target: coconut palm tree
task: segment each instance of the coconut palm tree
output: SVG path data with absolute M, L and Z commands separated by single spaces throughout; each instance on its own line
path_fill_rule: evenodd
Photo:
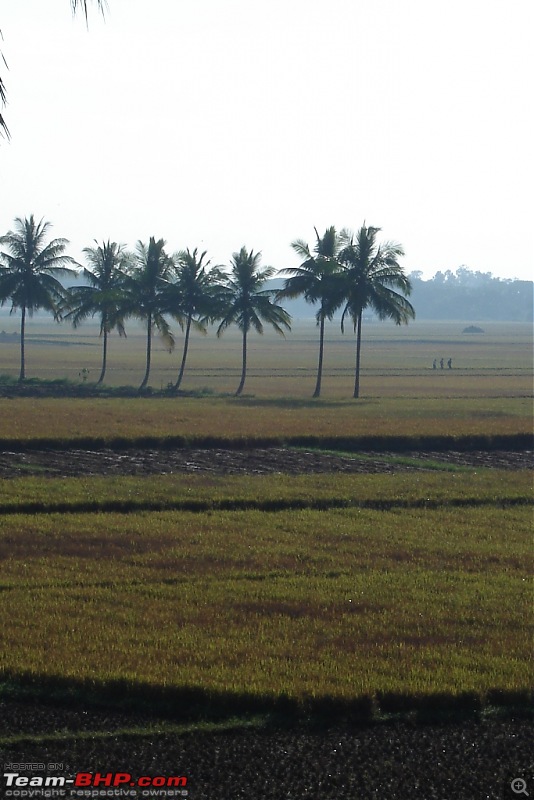
M 363 224 L 355 236 L 346 230 L 342 233 L 347 242 L 339 256 L 343 269 L 342 277 L 344 301 L 344 307 L 341 320 L 341 328 L 344 333 L 344 323 L 347 316 L 352 320 L 356 337 L 356 349 L 354 399 L 359 397 L 361 337 L 363 311 L 367 308 L 372 308 L 381 320 L 392 319 L 397 325 L 406 324 L 415 317 L 414 309 L 405 296 L 411 294 L 411 284 L 397 260 L 405 254 L 401 244 L 388 241 L 378 244 L 377 235 L 381 229 Z
M 247 338 L 250 330 L 255 329 L 259 334 L 263 333 L 263 322 L 270 324 L 278 334 L 284 336 L 284 329 L 290 330 L 290 316 L 283 308 L 272 301 L 277 291 L 262 288 L 267 280 L 273 276 L 275 271 L 270 267 L 260 270 L 261 253 L 248 252 L 244 246 L 240 251 L 233 253 L 231 263 L 231 274 L 226 277 L 224 285 L 224 309 L 221 313 L 222 318 L 217 331 L 217 336 L 221 336 L 225 329 L 235 323 L 242 333 L 242 369 L 240 382 L 235 396 L 241 395 L 245 384 L 247 365 Z
M 175 277 L 167 292 L 167 309 L 183 327 L 185 322 L 184 343 L 180 368 L 176 382 L 173 387 L 173 391 L 178 391 L 182 383 L 188 351 L 191 328 L 193 327 L 203 335 L 207 333 L 207 322 L 216 318 L 217 314 L 216 302 L 224 276 L 218 267 L 209 268 L 210 261 L 206 259 L 206 250 L 199 255 L 196 247 L 191 254 L 189 249 L 180 251 L 174 255 Z
M 75 273 L 66 264 L 76 265 L 74 259 L 64 253 L 68 240 L 61 238 L 54 239 L 46 245 L 46 239 L 51 224 L 42 220 L 37 224 L 32 214 L 29 218 L 16 218 L 14 222 L 15 229 L 0 237 L 0 245 L 6 245 L 10 252 L 0 251 L 0 306 L 10 300 L 12 313 L 17 309 L 21 309 L 20 348 L 20 383 L 25 379 L 25 328 L 27 315 L 31 317 L 35 310 L 42 309 L 52 312 L 57 322 L 61 317 L 61 305 L 65 298 L 66 291 L 56 276 L 64 276 Z
M 322 238 L 315 227 L 316 242 L 312 253 L 308 244 L 300 239 L 294 241 L 291 246 L 298 255 L 304 259 L 301 265 L 295 268 L 285 268 L 280 272 L 293 276 L 286 279 L 283 289 L 278 292 L 277 299 L 294 298 L 302 295 L 309 304 L 319 304 L 316 318 L 320 333 L 319 338 L 319 354 L 316 384 L 313 397 L 320 397 L 323 365 L 325 319 L 331 319 L 336 310 L 341 304 L 337 275 L 341 268 L 338 258 L 343 242 L 333 226 L 326 230 Z
M 106 372 L 109 334 L 116 328 L 120 336 L 126 336 L 124 324 L 125 305 L 126 272 L 129 261 L 129 257 L 123 246 L 109 240 L 101 245 L 85 248 L 83 252 L 91 269 L 84 268 L 82 274 L 89 285 L 74 287 L 68 293 L 66 305 L 69 310 L 64 319 L 70 320 L 75 328 L 88 318 L 96 315 L 100 316 L 100 335 L 103 341 L 102 366 L 97 385 L 103 383 Z
M 157 241 L 151 236 L 148 246 L 139 240 L 125 286 L 126 291 L 125 304 L 125 315 L 137 317 L 147 323 L 146 368 L 144 378 L 139 388 L 139 392 L 147 387 L 151 366 L 152 339 L 154 330 L 158 331 L 162 340 L 171 352 L 174 347 L 174 337 L 164 316 L 167 304 L 166 294 L 172 274 L 173 266 L 172 258 L 165 252 L 165 241 L 161 239 Z

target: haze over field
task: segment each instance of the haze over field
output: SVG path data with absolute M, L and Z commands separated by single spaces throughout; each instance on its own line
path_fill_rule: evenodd
M 400 241 L 406 249 L 405 271 L 422 270 L 425 276 L 462 266 L 504 277 L 531 278 L 532 262 L 524 243 L 530 224 L 532 114 L 530 98 L 532 4 L 527 0 L 457 0 L 429 3 L 422 0 L 333 0 L 328 5 L 317 0 L 178 0 L 110 0 L 105 22 L 92 7 L 87 32 L 83 16 L 71 17 L 68 0 L 21 0 L 4 5 L 0 21 L 9 71 L 2 71 L 10 102 L 4 111 L 13 139 L 0 142 L 1 232 L 9 229 L 15 216 L 41 215 L 54 224 L 54 235 L 70 237 L 74 257 L 95 238 L 134 243 L 151 235 L 167 238 L 170 250 L 185 246 L 207 248 L 214 261 L 224 264 L 241 245 L 263 251 L 263 262 L 278 269 L 297 263 L 288 243 L 298 237 L 313 240 L 313 227 L 381 225 L 385 237 Z

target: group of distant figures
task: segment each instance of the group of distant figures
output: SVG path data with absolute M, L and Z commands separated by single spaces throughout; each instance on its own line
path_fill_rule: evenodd
M 439 362 L 440 368 L 444 369 L 445 365 L 445 361 L 442 357 Z M 447 359 L 447 365 L 448 369 L 452 369 L 452 358 Z M 437 365 L 438 363 L 437 359 L 434 359 L 432 367 L 435 371 L 437 369 Z

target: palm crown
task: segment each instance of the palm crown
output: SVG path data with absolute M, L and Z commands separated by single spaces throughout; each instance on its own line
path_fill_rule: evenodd
M 325 320 L 331 318 L 343 300 L 339 291 L 340 285 L 337 277 L 341 268 L 339 256 L 343 243 L 334 226 L 330 226 L 321 237 L 315 227 L 316 241 L 312 252 L 305 241 L 298 239 L 292 243 L 292 248 L 304 260 L 299 267 L 285 268 L 281 272 L 292 276 L 286 279 L 284 287 L 276 296 L 281 299 L 303 296 L 309 304 L 320 304 L 315 318 L 320 329 L 319 344 L 319 357 L 316 384 L 313 396 L 319 397 L 321 389 L 323 362 Z
M 174 347 L 174 337 L 164 316 L 167 304 L 166 294 L 172 274 L 173 262 L 171 258 L 164 249 L 166 242 L 162 239 L 157 241 L 151 236 L 148 246 L 140 240 L 137 245 L 134 261 L 130 269 L 126 286 L 128 297 L 126 301 L 126 313 L 145 321 L 147 326 L 146 368 L 143 380 L 139 388 L 143 389 L 147 386 L 150 372 L 151 364 L 152 334 L 155 328 L 158 332 L 170 352 Z
M 102 367 L 98 384 L 103 382 L 107 366 L 108 335 L 116 328 L 120 336 L 126 336 L 124 324 L 126 271 L 129 257 L 123 246 L 109 240 L 101 245 L 84 248 L 83 252 L 91 269 L 84 268 L 82 274 L 88 285 L 73 288 L 68 295 L 67 306 L 70 310 L 65 316 L 76 328 L 88 318 L 96 315 L 100 315 L 100 334 L 103 338 L 103 350 Z
M 220 314 L 221 321 L 217 331 L 219 337 L 228 326 L 235 324 L 242 332 L 243 336 L 241 380 L 236 394 L 240 395 L 245 384 L 247 360 L 247 335 L 252 328 L 260 334 L 263 334 L 263 321 L 272 326 L 276 332 L 283 336 L 285 330 L 290 330 L 290 317 L 284 309 L 272 302 L 277 292 L 262 288 L 267 280 L 274 275 L 274 270 L 270 267 L 260 270 L 261 254 L 247 251 L 243 246 L 240 251 L 233 254 L 231 264 L 231 273 L 226 279 L 223 294 L 224 307 Z
M 11 312 L 21 309 L 21 363 L 19 380 L 25 380 L 25 329 L 26 315 L 32 316 L 35 310 L 42 309 L 52 312 L 57 321 L 61 317 L 61 305 L 65 297 L 65 290 L 57 277 L 74 273 L 67 265 L 77 263 L 64 253 L 68 240 L 58 237 L 46 244 L 50 223 L 44 221 L 36 222 L 33 215 L 28 218 L 15 218 L 15 231 L 10 231 L 0 238 L 0 245 L 7 245 L 8 252 L 0 252 L 0 306 L 11 300 Z
M 371 307 L 381 320 L 390 318 L 397 324 L 407 324 L 415 315 L 413 307 L 403 295 L 409 295 L 411 291 L 411 283 L 397 260 L 405 254 L 401 244 L 388 241 L 378 245 L 377 238 L 380 228 L 363 225 L 355 236 L 348 231 L 342 231 L 342 237 L 346 243 L 339 255 L 343 268 L 341 279 L 344 307 L 341 319 L 341 328 L 344 332 L 344 324 L 347 314 L 352 320 L 357 339 L 354 397 L 359 397 L 359 383 L 362 317 L 364 309 Z
M 179 389 L 183 378 L 188 351 L 190 333 L 192 326 L 202 334 L 207 332 L 206 323 L 217 316 L 217 301 L 222 275 L 218 267 L 209 268 L 210 261 L 206 259 L 206 250 L 199 255 L 196 247 L 192 252 L 188 249 L 177 252 L 174 256 L 175 269 L 173 282 L 169 287 L 167 294 L 169 311 L 178 321 L 183 328 L 185 319 L 185 332 L 182 359 L 177 380 L 173 387 L 174 392 Z

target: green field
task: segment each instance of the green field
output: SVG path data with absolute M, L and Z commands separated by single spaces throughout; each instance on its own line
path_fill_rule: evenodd
M 450 467 L 443 458 L 430 471 L 381 475 L 176 475 L 133 477 L 42 478 L 37 474 L 3 481 L 0 503 L 0 586 L 4 620 L 0 635 L 2 691 L 75 692 L 87 699 L 103 691 L 110 702 L 159 694 L 204 714 L 216 705 L 248 711 L 285 701 L 307 709 L 320 702 L 367 703 L 376 709 L 388 707 L 384 698 L 403 696 L 408 704 L 440 696 L 452 701 L 468 692 L 481 706 L 500 697 L 527 700 L 533 676 L 531 662 L 532 475 L 527 471 Z M 333 346 L 322 400 L 312 401 L 315 344 L 309 329 L 301 344 L 262 339 L 251 356 L 250 396 L 114 398 L 0 398 L 0 438 L 5 452 L 23 441 L 55 440 L 62 448 L 83 438 L 122 439 L 123 446 L 140 437 L 226 440 L 230 445 L 313 436 L 317 443 L 362 436 L 395 437 L 449 436 L 455 448 L 472 435 L 511 437 L 532 432 L 532 367 L 527 358 L 530 339 L 522 326 L 493 326 L 482 342 L 423 326 L 410 335 L 377 327 L 370 332 L 360 401 L 349 400 L 352 348 L 347 339 L 343 353 Z M 229 338 L 214 360 L 210 347 L 195 354 L 202 365 L 191 370 L 191 385 L 229 392 L 237 375 L 238 340 Z M 97 341 L 77 346 L 45 345 L 37 374 L 71 376 L 81 348 L 98 362 Z M 441 352 L 464 364 L 450 371 L 432 371 L 431 362 Z M 133 380 L 126 367 L 117 376 L 117 384 Z M 162 376 L 164 353 L 154 374 Z M 303 374 L 291 366 L 298 355 Z M 128 340 L 132 365 L 135 344 Z

